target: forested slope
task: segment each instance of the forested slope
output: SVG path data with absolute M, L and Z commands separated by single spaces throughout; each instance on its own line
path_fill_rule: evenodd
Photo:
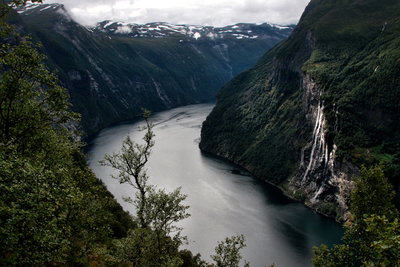
M 132 217 L 126 213 L 88 167 L 81 149 L 82 145 L 79 141 L 74 141 L 72 133 L 67 131 L 62 125 L 69 121 L 78 119 L 79 115 L 69 110 L 68 93 L 60 85 L 56 76 L 48 71 L 42 63 L 43 57 L 35 48 L 27 37 L 21 37 L 5 24 L 3 20 L 10 8 L 3 3 L 0 6 L 1 41 L 0 48 L 1 67 L 0 87 L 0 266 L 46 266 L 64 264 L 71 266 L 84 265 L 96 260 L 96 255 L 105 246 L 111 244 L 112 240 L 126 236 L 128 230 L 135 226 Z
M 398 1 L 387 0 L 345 1 L 314 0 L 309 3 L 299 23 L 290 37 L 266 53 L 253 68 L 237 76 L 224 86 L 217 95 L 217 105 L 203 125 L 200 149 L 225 157 L 247 168 L 259 177 L 281 186 L 286 192 L 322 212 L 341 219 L 345 218 L 350 191 L 352 186 L 351 177 L 358 174 L 358 166 L 384 161 L 386 174 L 398 190 L 399 164 L 400 68 L 400 38 L 398 34 L 400 27 L 400 5 Z

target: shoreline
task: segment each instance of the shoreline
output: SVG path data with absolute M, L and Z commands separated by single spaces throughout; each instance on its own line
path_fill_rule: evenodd
M 255 178 L 259 180 L 277 188 L 287 197 L 292 200 L 298 202 L 302 204 L 306 207 L 321 215 L 338 223 L 342 225 L 345 223 L 337 220 L 333 217 L 326 214 L 316 209 L 311 206 L 300 200 L 295 198 L 287 193 L 287 191 L 282 188 L 282 187 L 267 180 L 261 178 L 255 175 L 249 170 L 243 166 L 230 160 L 229 159 L 224 157 L 205 150 L 199 147 L 200 151 L 205 154 L 209 155 L 209 156 L 217 158 L 235 165 L 245 170 L 249 173 Z

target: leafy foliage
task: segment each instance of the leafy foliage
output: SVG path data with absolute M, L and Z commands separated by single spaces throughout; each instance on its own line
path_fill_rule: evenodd
M 238 236 L 234 236 L 230 238 L 227 237 L 224 242 L 219 242 L 215 249 L 216 255 L 212 255 L 211 257 L 216 263 L 216 267 L 232 267 L 239 266 L 239 263 L 242 257 L 240 254 L 240 250 L 246 246 L 244 242 L 245 240 L 243 235 Z M 249 263 L 246 261 L 244 266 L 249 266 Z
M 138 190 L 135 199 L 126 196 L 124 200 L 134 205 L 137 211 L 137 224 L 140 227 L 129 233 L 127 237 L 121 240 L 116 243 L 119 253 L 120 259 L 135 266 L 147 266 L 156 264 L 158 266 L 180 266 L 182 262 L 178 253 L 179 246 L 186 242 L 186 237 L 181 236 L 181 228 L 173 225 L 191 215 L 185 212 L 190 207 L 182 205 L 187 196 L 180 193 L 180 187 L 169 194 L 163 190 L 157 190 L 155 186 L 147 185 L 148 177 L 144 168 L 149 158 L 154 142 L 153 124 L 149 120 L 150 112 L 144 109 L 144 118 L 146 122 L 146 126 L 139 130 L 147 130 L 143 138 L 144 144 L 141 145 L 131 140 L 129 134 L 123 143 L 121 151 L 117 153 L 115 152 L 111 155 L 105 155 L 105 159 L 99 162 L 104 166 L 110 166 L 119 171 L 118 176 L 111 176 L 115 179 L 118 179 L 120 183 L 126 183 Z M 175 232 L 175 236 L 170 236 Z
M 133 227 L 129 215 L 112 213 L 121 209 L 111 195 L 88 168 L 81 150 L 82 143 L 74 140 L 74 135 L 64 129 L 63 124 L 77 119 L 77 115 L 69 110 L 68 93 L 61 87 L 54 73 L 49 73 L 42 63 L 43 58 L 28 39 L 19 37 L 5 22 L 1 19 L 2 30 L 1 34 L 2 40 L 0 50 L 1 75 L 0 80 L 0 232 L 0 262 L 2 266 L 20 266 L 77 265 L 89 262 L 99 247 L 106 245 L 112 236 L 113 225 L 123 220 L 127 223 L 127 227 Z M 0 5 L 1 14 L 3 19 L 14 5 L 23 4 L 27 1 L 11 1 L 11 5 L 3 1 Z M 120 235 L 126 235 L 127 228 L 119 228 Z
M 352 266 L 356 262 L 362 266 L 398 266 L 400 263 L 400 231 L 398 217 L 398 212 L 391 202 L 394 195 L 392 188 L 383 174 L 383 165 L 378 165 L 369 169 L 363 167 L 360 174 L 360 178 L 357 179 L 355 190 L 353 191 L 351 208 L 352 214 L 352 219 L 346 227 L 346 231 L 343 240 L 344 244 L 340 245 L 335 245 L 332 249 L 328 249 L 324 244 L 319 248 L 314 248 L 313 266 Z
M 68 95 L 65 89 L 58 85 L 58 81 L 54 74 L 49 74 L 48 71 L 41 63 L 43 56 L 39 54 L 29 41 L 21 41 L 18 45 L 12 46 L 4 44 L 2 48 L 3 56 L 1 59 L 2 67 L 5 71 L 2 76 L 0 102 L 2 103 L 1 108 L 1 141 L 5 144 L 12 144 L 19 143 L 19 146 L 28 142 L 31 136 L 35 136 L 46 127 L 52 124 L 61 124 L 78 117 L 74 113 L 67 111 L 69 104 L 67 100 Z

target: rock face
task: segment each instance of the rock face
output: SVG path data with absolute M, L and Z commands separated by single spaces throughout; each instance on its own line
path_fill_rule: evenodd
M 383 159 L 389 164 L 396 164 L 396 149 L 384 149 L 384 144 L 398 144 L 400 115 L 398 105 L 400 98 L 399 77 L 400 39 L 395 33 L 400 27 L 399 19 L 400 3 L 389 0 L 384 6 L 378 0 L 360 1 L 324 1 L 312 0 L 307 7 L 299 23 L 290 37 L 267 52 L 254 67 L 231 80 L 217 93 L 217 104 L 203 125 L 200 149 L 224 157 L 246 168 L 254 174 L 279 186 L 289 195 L 300 200 L 320 212 L 340 220 L 346 220 L 348 216 L 348 202 L 353 183 L 351 178 L 358 175 L 358 167 L 362 164 L 374 164 Z M 396 186 L 399 181 L 395 178 L 391 182 Z M 386 21 L 390 21 L 391 29 L 387 27 Z
M 165 23 L 153 23 L 142 25 L 108 21 L 101 22 L 91 29 L 78 24 L 69 16 L 63 5 L 55 4 L 29 4 L 16 10 L 25 23 L 25 29 L 43 44 L 42 52 L 48 56 L 46 64 L 51 70 L 56 70 L 63 85 L 69 90 L 74 111 L 82 114 L 80 129 L 86 136 L 114 122 L 132 118 L 139 115 L 142 107 L 155 111 L 212 100 L 220 87 L 235 75 L 249 68 L 272 46 L 289 36 L 294 26 L 283 26 L 268 24 L 239 24 L 220 28 L 183 25 L 173 25 Z
M 313 125 L 313 130 L 310 141 L 306 145 L 301 151 L 299 166 L 294 179 L 289 182 L 290 186 L 289 189 L 295 192 L 297 190 L 303 190 L 306 196 L 305 203 L 316 210 L 324 209 L 324 212 L 332 215 L 326 206 L 326 203 L 336 203 L 338 206 L 338 212 L 344 221 L 348 219 L 348 201 L 353 187 L 352 176 L 358 176 L 358 168 L 353 164 L 349 162 L 344 162 L 340 159 L 335 159 L 335 153 L 337 148 L 330 136 L 325 134 L 326 124 L 326 118 L 324 115 L 325 101 L 321 99 L 322 92 L 308 74 L 302 74 L 302 85 L 300 90 L 304 90 L 303 99 L 303 111 L 308 125 Z M 334 112 L 337 112 L 336 106 L 333 106 Z M 337 124 L 334 129 L 337 131 Z

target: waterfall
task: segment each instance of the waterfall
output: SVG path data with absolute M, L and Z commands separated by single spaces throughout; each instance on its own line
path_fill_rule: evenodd
M 325 142 L 324 128 L 325 126 L 325 118 L 323 112 L 324 106 L 324 102 L 319 102 L 315 125 L 313 132 L 313 142 L 310 156 L 310 160 L 307 168 L 305 172 L 302 181 L 303 184 L 305 182 L 310 171 L 315 168 L 316 163 L 321 160 L 324 159 L 326 165 L 328 161 L 327 145 Z

